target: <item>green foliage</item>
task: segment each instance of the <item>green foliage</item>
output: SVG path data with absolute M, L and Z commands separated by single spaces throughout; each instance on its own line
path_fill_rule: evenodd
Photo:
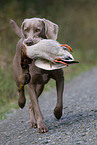
M 21 1 L 17 0 L 1 0 L 0 2 L 0 114 L 2 113 L 1 112 L 5 112 L 4 109 L 5 108 L 10 110 L 10 106 L 17 106 L 15 105 L 16 95 L 16 86 L 13 79 L 12 70 L 12 60 L 15 53 L 15 50 L 16 44 L 18 40 L 17 36 L 14 34 L 10 28 L 9 24 L 9 20 L 11 19 L 15 20 L 18 25 L 21 26 L 21 24 L 24 18 L 40 17 L 41 18 L 45 17 L 45 18 L 50 20 L 58 24 L 59 25 L 59 29 L 58 40 L 60 43 L 66 43 L 70 45 L 73 49 L 73 57 L 81 63 L 79 63 L 64 69 L 66 82 L 67 81 L 73 77 L 84 71 L 89 69 L 95 65 L 97 65 L 97 39 L 97 10 L 96 5 L 97 7 L 97 1 L 95 0 L 62 0 L 30 0 L 26 1 L 26 0 Z M 47 88 L 44 89 L 46 90 L 50 88 L 50 84 L 52 88 L 55 85 L 52 81 Z
M 8 98 L 12 98 L 16 96 L 14 95 L 16 95 L 14 91 L 15 91 L 16 88 L 15 87 L 12 77 L 12 73 L 11 72 L 7 74 L 8 73 L 2 70 L 0 70 L 0 95 L 1 93 L 0 98 L 0 103 L 3 103 L 4 104 L 8 101 L 5 99 L 4 101 L 3 98 L 7 98 L 8 100 Z
M 11 108 L 15 108 L 17 107 L 17 103 L 14 102 L 16 102 L 15 99 L 17 98 L 16 91 L 15 83 L 14 83 L 12 75 L 12 71 L 8 71 L 4 72 L 6 71 L 2 69 L 0 71 L 0 119 L 3 119 L 4 118 L 4 114 L 7 113 L 9 113 Z

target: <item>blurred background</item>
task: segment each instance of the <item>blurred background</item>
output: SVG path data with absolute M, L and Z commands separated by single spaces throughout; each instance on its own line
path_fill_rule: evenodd
M 61 43 L 66 43 L 72 47 L 73 51 L 72 55 L 74 56 L 75 60 L 79 61 L 80 63 L 69 67 L 64 69 L 65 79 L 67 83 L 71 78 L 76 76 L 80 74 L 82 72 L 91 69 L 92 67 L 97 65 L 97 0 L 22 0 L 24 1 L 16 0 L 0 0 L 0 119 L 4 118 L 4 114 L 9 112 L 13 108 L 17 108 L 17 89 L 15 83 L 13 79 L 12 68 L 12 61 L 13 57 L 14 57 L 16 44 L 19 39 L 12 31 L 9 24 L 9 20 L 12 19 L 19 25 L 17 26 L 21 26 L 22 21 L 26 18 L 32 18 L 34 17 L 45 18 L 59 25 L 59 31 L 58 38 L 57 40 Z M 46 86 L 45 90 L 48 90 L 55 85 L 52 81 Z

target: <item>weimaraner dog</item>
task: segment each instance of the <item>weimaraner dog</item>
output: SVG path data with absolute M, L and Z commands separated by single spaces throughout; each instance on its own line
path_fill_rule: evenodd
M 18 103 L 21 108 L 23 108 L 24 107 L 26 102 L 24 90 L 24 87 L 27 83 L 28 85 L 28 90 L 31 101 L 30 105 L 29 103 L 30 121 L 31 127 L 38 127 L 38 132 L 44 133 L 48 131 L 47 127 L 45 126 L 42 114 L 40 110 L 38 102 L 38 98 L 41 94 L 44 88 L 44 86 L 50 79 L 51 78 L 55 80 L 56 81 L 57 97 L 57 101 L 56 106 L 54 110 L 54 114 L 57 119 L 60 119 L 62 115 L 63 105 L 63 98 L 64 80 L 63 71 L 62 69 L 49 71 L 43 70 L 35 66 L 33 60 L 28 59 L 27 57 L 22 54 L 22 42 L 25 41 L 25 42 L 29 47 L 29 45 L 33 45 L 37 43 L 42 39 L 51 39 L 55 40 L 57 39 L 58 29 L 58 25 L 50 21 L 43 18 L 44 19 L 36 18 L 33 18 L 29 19 L 25 19 L 22 24 L 20 29 L 17 25 L 13 20 L 10 20 L 10 23 L 11 27 L 16 34 L 17 34 L 20 39 L 16 47 L 16 53 L 13 60 L 13 66 L 14 78 L 19 90 L 19 96 Z

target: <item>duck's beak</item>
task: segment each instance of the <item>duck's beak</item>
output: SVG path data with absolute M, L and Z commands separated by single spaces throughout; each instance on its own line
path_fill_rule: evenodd
M 72 52 L 72 49 L 69 45 L 65 44 L 60 44 L 60 46 Z

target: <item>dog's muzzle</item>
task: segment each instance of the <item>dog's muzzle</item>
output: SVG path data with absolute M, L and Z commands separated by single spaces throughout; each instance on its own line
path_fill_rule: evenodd
M 28 40 L 25 42 L 27 46 L 30 46 L 34 44 L 33 40 Z

